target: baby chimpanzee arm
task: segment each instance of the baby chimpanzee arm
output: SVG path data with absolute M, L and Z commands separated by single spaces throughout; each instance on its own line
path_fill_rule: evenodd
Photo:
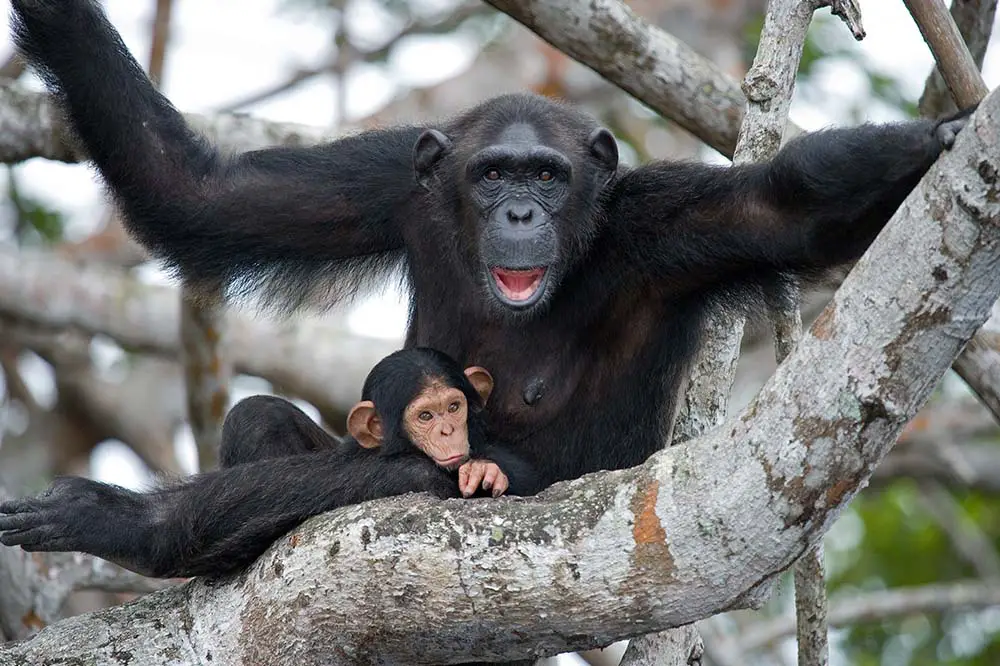
M 428 491 L 439 497 L 459 496 L 454 477 L 421 456 L 346 456 L 339 450 L 268 459 L 202 474 L 174 486 L 145 494 L 77 477 L 58 478 L 47 492 L 37 497 L 14 500 L 0 504 L 0 542 L 10 546 L 19 545 L 29 551 L 81 551 L 106 559 L 142 574 L 161 578 L 226 574 L 252 564 L 274 540 L 309 517 L 342 506 L 409 492 Z

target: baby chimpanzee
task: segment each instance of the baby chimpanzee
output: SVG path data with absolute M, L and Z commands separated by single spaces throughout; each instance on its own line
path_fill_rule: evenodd
M 0 503 L 0 543 L 33 551 L 78 551 L 92 554 L 151 577 L 181 577 L 230 573 L 253 563 L 274 540 L 312 515 L 368 500 L 414 492 L 428 492 L 443 498 L 474 495 L 481 486 L 496 496 L 506 492 L 524 496 L 540 489 L 532 466 L 489 439 L 482 410 L 494 383 L 488 372 L 476 366 L 464 370 L 450 357 L 433 349 L 419 348 L 396 352 L 376 364 L 365 381 L 361 401 L 351 411 L 347 422 L 350 436 L 341 441 L 330 435 L 289 402 L 264 395 L 246 399 L 232 409 L 224 425 L 219 468 L 145 494 L 79 477 L 59 477 L 43 495 Z
M 493 388 L 493 379 L 486 369 L 476 366 L 462 370 L 456 362 L 444 353 L 428 348 L 415 348 L 395 352 L 378 363 L 369 374 L 364 385 L 361 401 L 351 411 L 348 418 L 348 431 L 355 442 L 365 449 L 377 449 L 380 455 L 424 455 L 445 470 L 458 469 L 459 488 L 464 496 L 472 496 L 481 485 L 496 498 L 510 488 L 513 494 L 524 495 L 535 491 L 535 478 L 528 464 L 509 451 L 490 442 L 481 412 Z

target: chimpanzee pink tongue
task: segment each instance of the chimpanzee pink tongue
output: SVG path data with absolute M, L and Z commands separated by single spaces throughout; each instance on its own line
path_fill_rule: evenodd
M 543 268 L 526 270 L 513 270 L 494 268 L 492 272 L 497 285 L 505 296 L 512 301 L 521 301 L 529 299 L 537 289 L 545 272 Z

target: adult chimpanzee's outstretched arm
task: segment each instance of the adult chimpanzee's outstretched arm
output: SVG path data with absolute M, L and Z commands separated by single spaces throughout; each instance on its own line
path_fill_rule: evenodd
M 29 551 L 81 551 L 106 559 L 142 574 L 157 577 L 181 577 L 230 573 L 254 562 L 273 541 L 308 518 L 328 510 L 369 500 L 412 492 L 430 492 L 439 497 L 459 497 L 456 479 L 424 456 L 351 456 L 334 450 L 262 460 L 197 475 L 174 486 L 144 494 L 78 477 L 59 477 L 43 495 L 0 503 L 0 544 L 22 547 Z
M 156 89 L 133 58 L 95 0 L 14 0 L 13 30 L 19 48 L 61 101 L 76 133 L 125 212 L 129 229 L 146 245 L 196 283 L 264 289 L 265 296 L 285 296 L 284 303 L 307 295 L 309 282 L 325 276 L 335 279 L 332 298 L 351 292 L 361 280 L 372 278 L 372 269 L 390 268 L 401 255 L 402 246 L 398 223 L 415 185 L 411 152 L 420 131 L 417 127 L 372 131 L 318 147 L 265 149 L 227 159 L 188 127 L 179 113 Z
M 858 258 L 942 151 L 950 145 L 967 120 L 968 111 L 941 123 L 927 120 L 829 130 L 808 134 L 789 142 L 770 162 L 733 167 L 678 163 L 654 163 L 627 173 L 614 185 L 608 217 L 621 226 L 612 229 L 638 269 L 680 291 L 757 280 L 777 270 L 806 273 Z

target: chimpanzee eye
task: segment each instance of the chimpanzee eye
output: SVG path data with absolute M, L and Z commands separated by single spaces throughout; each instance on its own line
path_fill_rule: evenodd
M 433 416 L 431 412 L 427 411 L 423 411 L 417 416 L 421 421 L 428 422 L 432 420 Z
M 458 403 L 457 401 L 450 404 L 448 410 L 452 413 L 457 412 L 460 406 L 459 401 Z
M 538 175 L 538 179 L 543 182 L 547 182 L 551 181 L 554 177 L 551 171 L 546 170 L 542 170 Z
M 485 179 L 492 181 L 496 181 L 500 179 L 501 175 L 498 169 L 494 168 L 490 168 L 492 169 L 487 170 L 485 174 Z

